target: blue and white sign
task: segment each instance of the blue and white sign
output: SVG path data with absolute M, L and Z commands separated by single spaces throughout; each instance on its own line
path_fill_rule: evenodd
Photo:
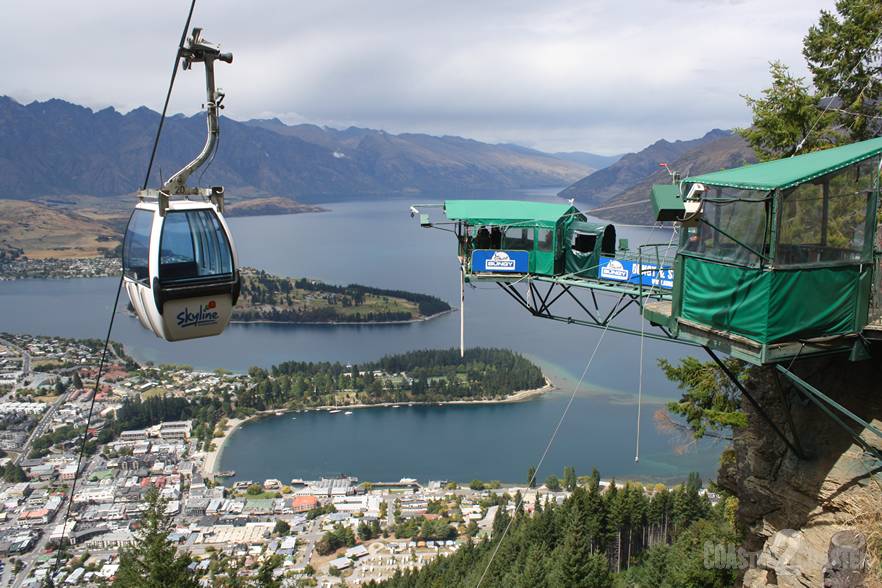
M 667 289 L 673 289 L 673 269 L 669 266 L 645 263 L 641 265 L 638 261 L 616 259 L 602 256 L 598 268 L 598 275 L 599 279 L 637 284 L 641 283 L 645 286 Z
M 472 273 L 529 273 L 529 252 L 521 250 L 476 250 L 472 252 L 471 269 Z

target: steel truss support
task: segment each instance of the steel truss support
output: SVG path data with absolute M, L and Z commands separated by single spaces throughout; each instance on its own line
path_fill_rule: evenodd
M 642 297 L 636 293 L 621 293 L 617 301 L 608 312 L 602 314 L 592 289 L 593 311 L 574 294 L 570 284 L 550 283 L 544 294 L 533 280 L 527 282 L 527 290 L 525 294 L 516 287 L 516 283 L 507 283 L 497 282 L 500 288 L 533 316 L 578 325 L 604 329 L 614 332 L 646 337 L 650 339 L 676 343 L 689 346 L 700 347 L 699 344 L 675 338 L 665 330 L 661 328 L 662 334 L 642 331 L 636 329 L 614 325 L 610 323 L 632 305 L 642 309 Z M 552 313 L 552 306 L 565 296 L 571 299 L 588 318 L 577 318 Z
M 801 447 L 794 431 L 794 441 L 790 440 L 765 411 L 753 396 L 731 371 L 727 365 L 708 347 L 703 348 L 728 378 L 748 400 L 757 411 L 763 419 L 784 442 L 787 446 L 798 458 L 803 460 L 807 459 Z
M 882 452 L 868 443 L 847 424 L 833 409 L 864 428 L 870 431 L 882 440 L 882 431 L 852 412 L 800 378 L 795 374 L 779 364 L 775 366 L 780 374 L 785 376 L 794 386 L 798 390 L 835 422 L 848 432 L 858 446 L 878 460 L 882 462 Z

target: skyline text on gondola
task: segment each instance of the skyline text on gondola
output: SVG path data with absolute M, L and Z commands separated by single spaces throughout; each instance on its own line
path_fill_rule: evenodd
M 213 309 L 215 308 L 215 302 L 211 301 L 206 305 L 200 305 L 197 312 L 190 312 L 189 308 L 185 307 L 177 316 L 177 326 L 183 328 L 193 326 L 198 326 L 216 324 L 219 319 L 219 313 Z

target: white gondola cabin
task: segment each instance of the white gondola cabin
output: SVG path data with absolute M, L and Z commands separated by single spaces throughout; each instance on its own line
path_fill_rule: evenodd
M 228 324 L 239 293 L 238 265 L 236 251 L 226 222 L 213 203 L 186 201 L 172 201 L 164 214 L 159 214 L 159 203 L 143 202 L 138 204 L 129 223 L 124 248 L 125 286 L 134 311 L 142 325 L 166 340 L 173 341 L 220 334 Z
M 171 177 L 159 190 L 142 190 L 128 226 L 123 247 L 124 284 L 133 310 L 143 326 L 162 338 L 172 341 L 219 335 L 228 324 L 239 294 L 240 285 L 237 256 L 231 233 L 223 217 L 223 188 L 188 188 L 186 182 L 190 175 L 210 158 L 216 149 L 219 132 L 218 113 L 224 94 L 215 89 L 213 64 L 215 60 L 232 63 L 232 55 L 220 53 L 219 47 L 202 39 L 201 29 L 196 28 L 182 53 L 184 70 L 197 62 L 205 63 L 208 137 L 202 150 L 193 161 Z

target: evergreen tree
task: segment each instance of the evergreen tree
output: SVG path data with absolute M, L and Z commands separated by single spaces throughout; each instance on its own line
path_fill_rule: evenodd
M 865 140 L 879 135 L 882 125 L 879 118 L 882 113 L 882 85 L 878 64 L 882 49 L 876 40 L 882 25 L 882 6 L 879 2 L 862 0 L 837 0 L 834 12 L 823 10 L 817 24 L 810 28 L 804 40 L 803 53 L 812 76 L 813 87 L 818 91 L 813 93 L 803 79 L 792 77 L 787 66 L 778 61 L 771 64 L 772 86 L 763 92 L 763 98 L 744 97 L 753 111 L 753 127 L 739 131 L 748 141 L 761 160 L 821 149 L 834 144 Z
M 537 470 L 535 466 L 530 466 L 528 470 L 527 477 L 527 481 L 529 488 L 536 488 L 536 482 Z
M 813 77 L 813 83 L 821 97 L 838 97 L 840 107 L 833 112 L 837 115 L 837 123 L 847 130 L 851 140 L 857 141 L 868 139 L 878 135 L 880 128 L 879 119 L 873 118 L 882 115 L 882 79 L 879 75 L 879 59 L 882 54 L 882 44 L 875 42 L 882 27 L 882 6 L 879 2 L 862 0 L 837 0 L 834 12 L 822 10 L 818 23 L 810 28 L 804 40 L 803 53 Z
M 572 492 L 578 484 L 578 480 L 576 474 L 574 466 L 566 466 L 563 473 L 564 479 L 563 485 L 567 490 Z
M 820 98 L 812 93 L 803 78 L 792 77 L 788 67 L 779 61 L 770 63 L 771 86 L 763 91 L 763 98 L 743 97 L 753 114 L 752 127 L 737 130 L 749 143 L 760 161 L 776 159 L 793 154 L 804 137 L 808 137 L 799 152 L 808 152 L 828 147 L 836 143 L 839 137 L 832 129 L 831 125 L 835 119 L 835 113 L 828 113 L 815 124 L 821 114 Z
M 531 545 L 528 549 L 524 569 L 517 582 L 517 588 L 544 588 L 549 585 L 546 580 L 548 551 L 546 547 L 540 543 Z
M 188 554 L 177 555 L 177 548 L 167 540 L 173 526 L 172 519 L 165 513 L 166 503 L 155 488 L 150 488 L 145 497 L 146 509 L 141 520 L 141 527 L 136 536 L 137 540 L 134 545 L 121 549 L 119 567 L 113 586 L 119 588 L 167 588 L 172 586 L 183 588 L 198 588 L 198 584 L 188 567 L 192 561 Z
M 607 560 L 604 556 L 593 552 L 587 528 L 580 503 L 576 501 L 571 503 L 567 510 L 566 529 L 562 542 L 555 551 L 554 564 L 554 569 L 552 573 L 553 585 L 575 588 L 607 588 L 612 582 Z

